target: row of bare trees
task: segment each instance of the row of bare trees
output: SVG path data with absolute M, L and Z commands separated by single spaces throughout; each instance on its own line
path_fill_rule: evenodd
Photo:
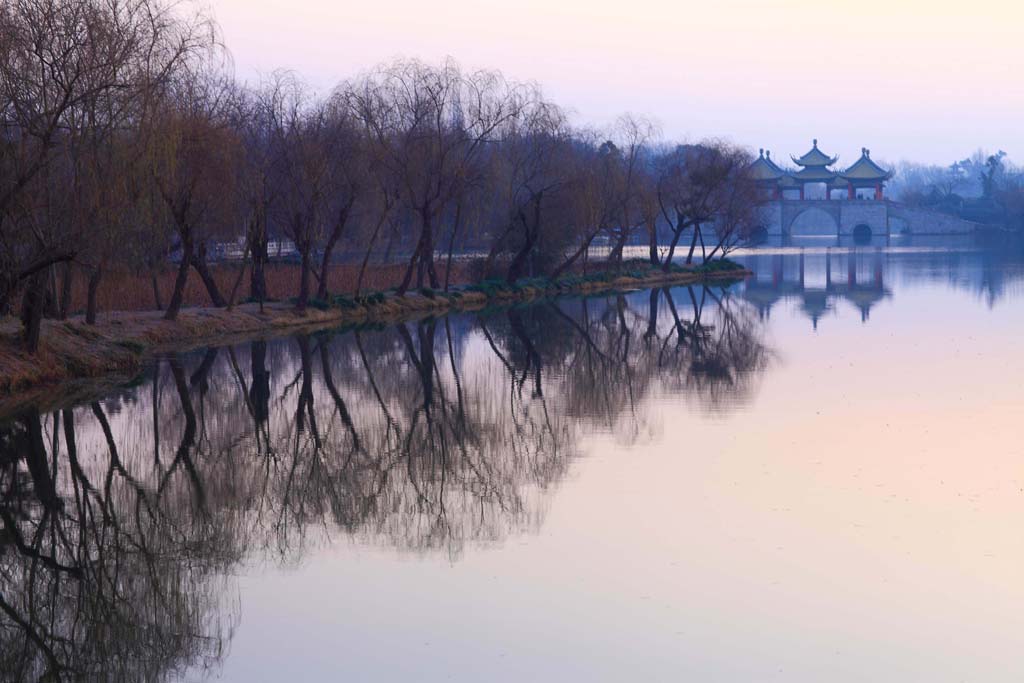
M 331 265 L 341 259 L 360 264 L 358 290 L 368 267 L 381 262 L 405 263 L 396 290 L 449 287 L 454 259 L 478 253 L 477 277 L 557 276 L 582 264 L 595 243 L 608 244 L 612 263 L 621 263 L 627 244 L 647 244 L 650 262 L 668 269 L 679 244 L 689 242 L 685 260 L 720 256 L 756 224 L 756 196 L 745 151 L 715 140 L 693 145 L 664 145 L 652 123 L 626 115 L 610 132 L 572 126 L 563 110 L 544 98 L 537 85 L 512 82 L 493 71 L 466 72 L 450 61 L 435 66 L 409 59 L 383 65 L 318 96 L 293 73 L 275 73 L 253 86 L 236 81 L 214 22 L 159 0 L 9 0 L 0 7 L 0 314 L 20 308 L 28 349 L 37 348 L 42 317 L 69 315 L 74 277 L 87 278 L 86 322 L 94 322 L 104 273 L 116 268 L 152 275 L 154 304 L 173 320 L 182 305 L 189 276 L 199 276 L 214 306 L 233 306 L 245 274 L 239 272 L 230 291 L 223 291 L 210 267 L 215 244 L 241 240 L 250 298 L 267 298 L 265 271 L 272 243 L 292 242 L 298 255 L 296 306 L 303 309 L 312 297 L 328 298 Z M 173 255 L 178 268 L 170 300 L 163 302 L 156 276 Z

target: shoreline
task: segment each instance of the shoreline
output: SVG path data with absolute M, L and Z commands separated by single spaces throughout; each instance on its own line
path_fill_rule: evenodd
M 403 296 L 377 292 L 358 297 L 338 295 L 329 302 L 313 300 L 301 314 L 288 302 L 265 302 L 262 314 L 257 303 L 237 304 L 233 310 L 203 307 L 183 308 L 175 321 L 164 320 L 162 311 L 114 312 L 103 315 L 95 325 L 85 325 L 83 316 L 44 321 L 39 353 L 31 356 L 20 349 L 20 323 L 14 318 L 0 319 L 0 420 L 28 405 L 70 400 L 82 393 L 94 394 L 97 387 L 122 385 L 140 372 L 149 358 L 164 353 L 291 334 L 303 330 L 313 331 L 366 324 L 392 323 L 431 315 L 475 310 L 544 298 L 717 282 L 740 281 L 752 273 L 727 261 L 727 267 L 680 269 L 664 272 L 659 269 L 601 272 L 584 276 L 570 275 L 555 281 L 543 279 L 524 280 L 511 285 L 494 280 L 444 291 L 411 290 Z M 83 393 L 83 384 L 93 389 Z

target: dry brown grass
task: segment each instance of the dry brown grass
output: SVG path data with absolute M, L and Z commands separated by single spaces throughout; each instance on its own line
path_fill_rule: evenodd
M 97 295 L 97 303 L 100 311 L 143 311 L 156 309 L 149 273 L 114 272 L 104 274 Z M 297 264 L 277 263 L 267 265 L 266 278 L 269 298 L 283 301 L 295 296 L 298 291 L 300 269 Z M 405 264 L 369 265 L 363 283 L 363 290 L 384 290 L 398 285 L 404 273 Z M 354 294 L 360 266 L 352 264 L 337 264 L 330 267 L 328 275 L 329 291 L 333 294 Z M 184 295 L 184 306 L 211 306 L 212 302 L 198 275 L 191 271 Z M 223 296 L 228 299 L 241 265 L 218 264 L 211 267 L 214 277 Z M 86 279 L 80 275 L 73 280 L 71 312 L 82 313 L 86 305 Z M 171 296 L 176 273 L 174 269 L 167 268 L 159 273 L 157 278 L 164 306 Z M 452 285 L 469 283 L 468 273 L 469 269 L 464 263 L 453 266 Z M 244 300 L 249 294 L 249 275 L 247 271 L 239 287 L 237 300 Z M 443 283 L 445 270 L 442 264 L 437 271 Z M 312 286 L 315 292 L 316 284 L 315 279 Z

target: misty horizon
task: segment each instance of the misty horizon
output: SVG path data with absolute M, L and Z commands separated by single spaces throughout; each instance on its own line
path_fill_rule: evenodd
M 500 70 L 510 80 L 539 82 L 547 96 L 574 113 L 575 124 L 606 128 L 624 111 L 659 122 L 666 139 L 691 142 L 706 138 L 721 139 L 756 150 L 763 147 L 783 158 L 805 152 L 813 138 L 851 164 L 865 146 L 879 159 L 946 165 L 977 152 L 1003 150 L 1019 164 L 1024 142 L 1017 120 L 1024 96 L 1010 81 L 1024 64 L 1024 55 L 1010 33 L 1023 12 L 1016 5 L 993 3 L 966 15 L 955 3 L 900 3 L 899 7 L 873 0 L 841 8 L 796 0 L 771 6 L 743 1 L 668 6 L 646 0 L 632 4 L 628 13 L 613 5 L 569 2 L 550 9 L 537 2 L 518 3 L 515 13 L 496 3 L 451 2 L 426 8 L 403 0 L 380 13 L 373 7 L 222 0 L 212 8 L 242 79 L 251 80 L 280 68 L 293 70 L 324 94 L 343 80 L 400 57 L 437 63 L 450 56 L 466 69 Z

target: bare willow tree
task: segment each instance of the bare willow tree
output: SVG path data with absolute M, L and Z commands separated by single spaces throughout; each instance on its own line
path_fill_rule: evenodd
M 566 197 L 576 180 L 578 168 L 573 159 L 572 134 L 563 112 L 556 106 L 537 97 L 508 128 L 493 156 L 492 195 L 503 214 L 495 217 L 504 220 L 493 239 L 485 271 L 490 271 L 498 254 L 505 250 L 512 252 L 505 279 L 512 283 L 527 273 L 537 275 L 535 262 L 541 249 L 542 237 L 550 241 L 549 248 L 559 247 L 557 226 L 564 225 Z
M 3 147 L 0 165 L 0 310 L 9 307 L 9 299 L 17 289 L 24 289 L 23 317 L 27 349 L 35 351 L 39 343 L 40 325 L 48 287 L 46 272 L 52 265 L 76 260 L 99 216 L 85 205 L 99 206 L 110 203 L 109 198 L 95 196 L 89 201 L 82 201 L 65 220 L 55 220 L 47 201 L 48 174 L 56 158 L 71 159 L 68 148 L 73 140 L 75 151 L 94 150 L 118 132 L 135 124 L 149 94 L 163 85 L 185 59 L 211 41 L 212 27 L 203 17 L 182 17 L 178 10 L 157 0 L 13 0 L 0 6 L 0 143 Z M 94 171 L 80 156 L 67 170 L 73 176 Z M 94 164 L 100 159 L 95 153 L 88 157 Z
M 235 103 L 233 128 L 239 133 L 240 153 L 236 169 L 237 179 L 236 213 L 245 227 L 246 251 L 250 266 L 249 297 L 262 303 L 267 298 L 266 267 L 269 260 L 270 215 L 279 191 L 274 178 L 273 147 L 276 102 L 280 93 L 277 79 L 272 78 L 251 89 L 243 88 L 239 90 Z
M 281 231 L 293 241 L 300 257 L 299 287 L 296 308 L 304 310 L 310 298 L 313 273 L 314 249 L 324 237 L 333 198 L 338 138 L 326 103 L 315 98 L 305 85 L 291 73 L 279 73 L 277 77 L 277 93 L 274 100 L 271 146 L 274 180 L 279 187 L 274 208 L 275 221 Z
M 214 306 L 222 306 L 226 303 L 208 267 L 207 258 L 208 243 L 212 239 L 226 234 L 232 207 L 232 184 L 235 180 L 234 159 L 239 153 L 239 139 L 229 125 L 234 90 L 223 74 L 203 67 L 185 72 L 174 83 L 167 96 L 155 106 L 146 135 L 149 178 L 155 196 L 153 222 L 171 224 L 177 239 L 176 250 L 180 258 L 173 291 L 165 315 L 168 320 L 175 319 L 182 305 L 190 269 L 195 269 L 200 276 Z
M 621 207 L 616 190 L 619 183 L 622 166 L 621 152 L 614 143 L 604 138 L 604 142 L 599 142 L 603 136 L 597 131 L 577 131 L 574 142 L 575 162 L 578 166 L 576 186 L 571 198 L 573 205 L 572 214 L 573 218 L 566 226 L 572 236 L 571 247 L 565 251 L 563 261 L 552 271 L 552 277 L 558 277 L 587 257 L 590 248 L 596 238 L 616 225 Z
M 617 120 L 614 131 L 618 152 L 615 158 L 618 168 L 614 168 L 614 182 L 612 189 L 618 208 L 617 220 L 611 225 L 609 231 L 612 247 L 608 260 L 613 263 L 622 263 L 624 247 L 639 227 L 647 226 L 649 235 L 653 234 L 648 216 L 644 212 L 646 198 L 644 194 L 645 171 L 650 164 L 651 151 L 650 146 L 657 135 L 657 129 L 653 123 L 645 119 L 627 114 Z
M 332 164 L 330 170 L 325 232 L 320 262 L 317 297 L 323 300 L 329 296 L 329 270 L 339 244 L 348 239 L 356 221 L 356 215 L 360 208 L 371 209 L 358 204 L 365 203 L 365 194 L 374 187 L 373 177 L 367 177 L 367 170 L 373 161 L 367 157 L 370 153 L 358 122 L 346 98 L 332 97 L 325 105 Z
M 439 219 L 467 180 L 479 173 L 484 152 L 504 124 L 519 114 L 524 102 L 523 86 L 507 82 L 499 73 L 484 71 L 465 73 L 451 60 L 436 69 L 417 60 L 395 62 L 369 73 L 348 88 L 348 96 L 353 110 L 366 131 L 370 141 L 398 179 L 403 202 L 416 219 L 418 236 L 398 291 L 403 293 L 409 288 L 415 271 L 417 286 L 440 287 L 434 261 Z
M 663 268 L 667 271 L 671 265 L 677 245 L 684 233 L 691 230 L 691 240 L 686 259 L 687 264 L 692 263 L 696 247 L 700 243 L 706 260 L 708 256 L 705 249 L 704 228 L 724 212 L 733 213 L 723 224 L 728 227 L 731 236 L 745 223 L 740 215 L 743 200 L 749 200 L 750 211 L 755 206 L 756 194 L 749 176 L 750 158 L 744 150 L 716 141 L 710 141 L 695 145 L 680 145 L 660 160 L 657 194 L 663 217 L 668 224 L 672 235 Z

